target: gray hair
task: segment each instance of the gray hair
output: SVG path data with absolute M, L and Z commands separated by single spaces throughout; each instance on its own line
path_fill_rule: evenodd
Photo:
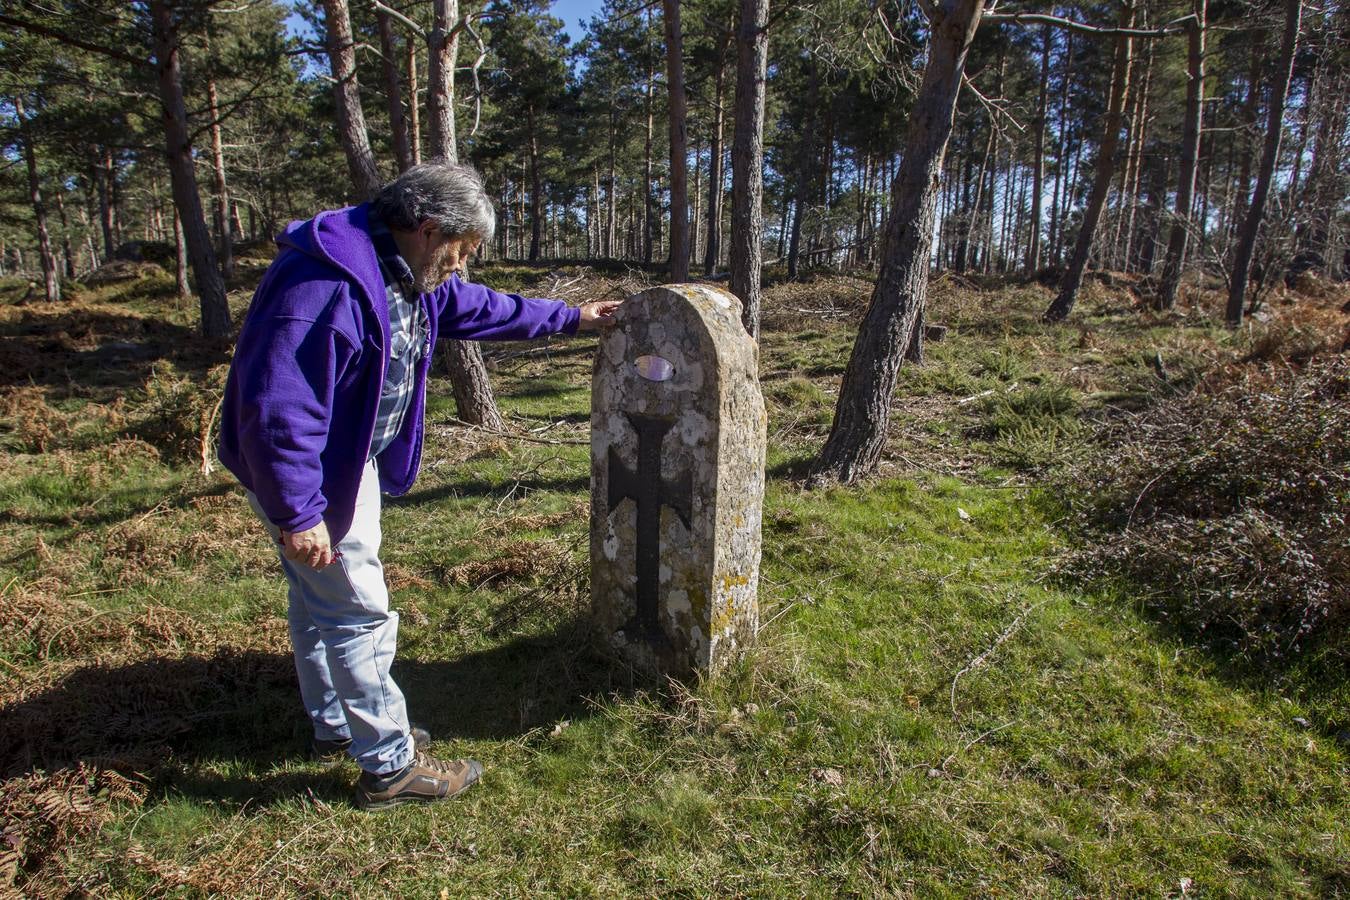
M 381 189 L 372 202 L 372 209 L 391 229 L 414 231 L 426 220 L 433 220 L 444 235 L 454 237 L 475 235 L 487 243 L 491 241 L 495 231 L 495 209 L 485 190 L 480 174 L 472 166 L 441 161 L 429 161 L 411 167 Z

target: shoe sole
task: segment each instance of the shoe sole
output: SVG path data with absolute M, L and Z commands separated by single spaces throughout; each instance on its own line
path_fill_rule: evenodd
M 390 809 L 408 803 L 431 803 L 447 801 L 457 797 L 479 782 L 479 777 L 463 785 L 457 790 L 442 797 L 415 795 L 396 796 L 385 800 L 372 800 L 358 792 L 355 799 L 356 806 L 365 811 L 380 811 Z

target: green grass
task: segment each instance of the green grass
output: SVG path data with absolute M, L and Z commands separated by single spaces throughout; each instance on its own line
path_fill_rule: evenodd
M 78 884 L 95 894 L 535 895 L 1124 895 L 1321 896 L 1350 891 L 1348 752 L 1325 731 L 1296 722 L 1312 714 L 1297 694 L 1233 675 L 1218 657 L 1169 633 L 1137 609 L 1126 587 L 1090 594 L 1051 577 L 1061 512 L 1031 477 L 1056 454 L 1037 449 L 1050 432 L 1072 442 L 1098 391 L 1118 386 L 1157 338 L 1130 332 L 1084 349 L 1072 330 L 1035 327 L 1020 316 L 1042 300 L 1029 296 L 981 298 L 982 306 L 1012 305 L 1006 331 L 950 310 L 954 334 L 902 376 L 895 453 L 943 464 L 900 468 L 861 487 L 806 490 L 784 476 L 771 477 L 765 503 L 761 636 L 749 654 L 715 678 L 684 686 L 647 682 L 592 651 L 585 631 L 589 376 L 588 338 L 536 357 L 496 347 L 498 394 L 509 420 L 556 445 L 471 433 L 447 425 L 454 404 L 432 402 L 423 474 L 410 494 L 385 505 L 385 561 L 402 622 L 396 675 L 440 754 L 474 756 L 488 764 L 484 783 L 453 803 L 365 815 L 348 804 L 356 769 L 306 761 L 304 728 L 284 647 L 284 588 L 267 543 L 225 474 L 204 475 L 95 416 L 99 403 L 73 404 L 60 414 L 105 437 L 36 453 L 13 449 L 0 459 L 0 581 L 10 618 L 42 600 L 67 604 L 63 624 L 9 625 L 0 639 L 0 678 L 35 678 L 25 703 L 50 716 L 83 683 L 127 693 L 133 723 L 188 712 L 148 760 L 144 803 L 112 802 L 103 828 L 71 837 L 35 875 L 46 887 Z M 824 435 L 851 337 L 846 321 L 765 336 L 764 387 L 770 403 L 770 469 L 807 456 Z M 87 729 L 110 728 L 96 707 L 75 720 Z M 156 627 L 158 608 L 187 614 Z

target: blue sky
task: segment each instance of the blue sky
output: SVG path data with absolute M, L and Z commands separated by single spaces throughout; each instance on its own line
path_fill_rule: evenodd
M 602 6 L 601 0 L 557 0 L 552 5 L 550 11 L 553 15 L 563 20 L 565 24 L 566 30 L 574 44 L 584 33 L 584 23 L 591 18 L 598 14 Z
M 574 43 L 580 39 L 584 33 L 584 22 L 599 13 L 602 6 L 602 0 L 557 0 L 551 5 L 550 12 L 564 21 L 566 30 Z M 292 13 L 287 19 L 287 27 L 294 33 L 310 36 L 308 27 L 298 14 Z M 288 5 L 295 6 L 294 0 Z

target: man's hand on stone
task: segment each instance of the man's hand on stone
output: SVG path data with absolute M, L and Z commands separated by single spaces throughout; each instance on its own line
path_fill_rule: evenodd
M 623 301 L 597 301 L 580 305 L 580 319 L 578 331 L 583 332 L 592 332 L 612 327 L 616 324 L 613 315 L 621 305 Z
M 321 521 L 316 525 L 308 530 L 297 532 L 281 532 L 282 554 L 289 560 L 305 565 L 316 570 L 321 570 L 333 562 L 335 555 L 331 547 L 329 534 L 325 523 Z

